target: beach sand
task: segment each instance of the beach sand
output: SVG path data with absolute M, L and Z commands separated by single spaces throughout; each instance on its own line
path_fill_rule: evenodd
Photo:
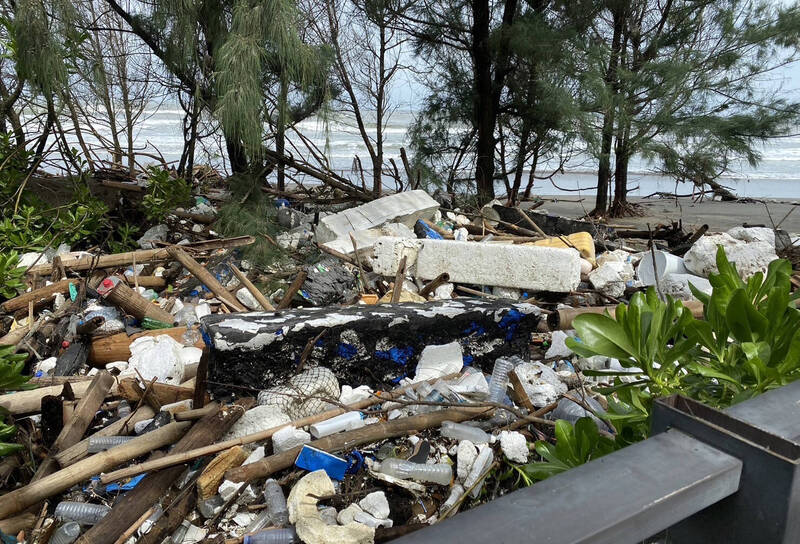
M 666 224 L 682 219 L 686 231 L 708 223 L 710 231 L 722 231 L 745 224 L 752 226 L 762 225 L 769 227 L 776 225 L 791 233 L 800 233 L 800 210 L 794 209 L 800 206 L 800 201 L 783 200 L 779 201 L 747 202 L 717 202 L 708 200 L 697 203 L 688 198 L 668 199 L 654 199 L 630 198 L 632 202 L 640 205 L 646 215 L 642 216 L 609 219 L 609 224 L 622 228 L 646 229 L 648 223 L 653 227 L 659 224 Z M 579 218 L 593 208 L 594 196 L 583 199 L 557 196 L 541 196 L 546 201 L 538 210 L 545 210 L 551 214 L 574 218 Z

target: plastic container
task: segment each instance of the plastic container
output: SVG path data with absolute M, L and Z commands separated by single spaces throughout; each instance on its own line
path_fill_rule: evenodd
M 504 399 L 508 382 L 508 374 L 514 367 L 514 363 L 510 358 L 500 358 L 496 359 L 491 378 L 489 382 L 489 393 L 488 398 L 489 402 L 500 403 Z
M 683 258 L 664 251 L 655 250 L 655 274 L 653 264 L 653 257 L 649 252 L 643 256 L 637 268 L 637 278 L 646 286 L 650 286 L 655 285 L 655 281 L 656 273 L 659 280 L 668 274 L 687 274 L 688 270 L 685 268 Z
M 144 521 L 138 530 L 139 536 L 144 535 L 149 532 L 152 528 L 158 521 L 162 517 L 164 513 L 163 509 L 160 504 L 156 504 L 151 515 Z
M 340 432 L 352 430 L 364 426 L 364 415 L 360 412 L 352 411 L 312 425 L 310 427 L 310 432 L 313 437 L 319 438 Z
M 300 541 L 294 528 L 284 528 L 282 529 L 271 529 L 244 536 L 244 544 L 293 544 Z
M 408 479 L 426 482 L 436 483 L 442 485 L 448 485 L 452 479 L 452 469 L 450 465 L 446 464 L 432 464 L 416 463 L 401 459 L 395 458 L 388 458 L 380 463 L 375 463 L 374 470 L 393 477 L 403 479 Z
M 101 437 L 90 437 L 88 444 L 88 453 L 94 453 L 101 452 L 126 443 L 134 438 L 130 436 L 103 436 Z
M 189 529 L 190 523 L 188 520 L 184 520 L 178 528 L 172 533 L 171 540 L 172 544 L 181 544 L 183 541 Z
M 124 418 L 130 415 L 132 410 L 127 400 L 121 400 L 117 408 L 117 416 L 120 418 Z
M 49 541 L 49 544 L 72 544 L 79 536 L 81 532 L 80 525 L 73 520 L 62 525 L 54 532 Z
M 245 528 L 245 534 L 254 533 L 263 529 L 271 524 L 271 517 L 269 512 L 266 508 Z
M 270 479 L 265 483 L 264 492 L 265 502 L 267 506 L 267 510 L 270 514 L 273 524 L 279 527 L 283 527 L 289 524 L 289 514 L 287 506 L 287 502 L 281 487 L 274 479 Z
M 450 421 L 443 421 L 441 428 L 441 435 L 456 440 L 468 440 L 474 443 L 487 443 L 491 441 L 491 436 L 483 430 L 472 426 Z
M 95 525 L 107 515 L 112 509 L 107 506 L 80 502 L 66 501 L 62 501 L 55 507 L 54 517 L 74 521 L 84 525 Z

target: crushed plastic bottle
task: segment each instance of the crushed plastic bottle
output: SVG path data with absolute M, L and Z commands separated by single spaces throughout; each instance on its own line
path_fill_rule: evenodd
M 95 437 L 89 437 L 88 448 L 87 447 L 89 453 L 95 453 L 107 450 L 126 443 L 135 438 L 130 436 L 109 436 Z
M 80 526 L 77 522 L 71 521 L 59 527 L 53 534 L 49 541 L 49 544 L 72 544 L 79 537 L 81 532 Z
M 472 426 L 450 421 L 444 421 L 441 426 L 441 432 L 442 436 L 458 440 L 468 440 L 474 443 L 487 443 L 491 441 L 491 436 L 483 430 Z
M 140 536 L 144 535 L 149 532 L 152 528 L 158 521 L 162 517 L 164 513 L 163 509 L 160 504 L 156 504 L 151 514 L 142 524 L 138 530 Z
M 271 524 L 271 517 L 269 511 L 265 508 L 245 529 L 245 534 L 254 533 L 263 529 Z
M 379 463 L 375 463 L 373 469 L 378 472 L 401 479 L 409 479 L 446 485 L 450 483 L 452 479 L 452 469 L 450 465 L 446 464 L 432 464 L 418 463 L 396 458 L 388 458 Z
M 281 487 L 274 479 L 270 479 L 265 483 L 264 492 L 265 502 L 267 505 L 267 509 L 274 524 L 279 527 L 283 527 L 287 525 L 289 521 L 289 514 L 287 506 L 287 502 Z
M 105 517 L 111 510 L 109 506 L 88 503 L 68 501 L 62 501 L 55 507 L 54 516 L 57 518 L 74 521 L 84 525 L 95 525 Z
M 130 415 L 132 410 L 128 401 L 123 399 L 119 404 L 117 408 L 117 416 L 120 418 L 125 418 Z
M 508 382 L 508 374 L 514 367 L 514 362 L 509 358 L 500 357 L 496 360 L 494 366 L 491 378 L 489 384 L 489 402 L 500 403 L 504 399 Z

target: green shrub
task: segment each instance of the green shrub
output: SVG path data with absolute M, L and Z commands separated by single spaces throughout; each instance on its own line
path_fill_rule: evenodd
M 188 204 L 191 198 L 191 184 L 180 178 L 173 178 L 167 170 L 157 167 L 149 167 L 148 171 L 147 192 L 143 199 L 142 205 L 144 213 L 149 220 L 156 223 L 162 222 L 165 217 L 176 208 Z
M 14 391 L 28 389 L 33 387 L 27 383 L 30 378 L 29 376 L 23 376 L 22 372 L 27 356 L 23 354 L 13 354 L 14 346 L 0 346 L 0 393 L 7 391 Z M 5 414 L 0 408 L 0 457 L 5 456 L 9 454 L 24 449 L 21 444 L 8 443 L 4 441 L 14 436 L 16 432 L 16 427 L 6 424 L 2 419 Z
M 11 250 L 10 252 L 0 253 L 0 298 L 10 299 L 16 296 L 26 288 L 24 281 L 25 269 L 18 266 L 19 260 L 17 252 Z

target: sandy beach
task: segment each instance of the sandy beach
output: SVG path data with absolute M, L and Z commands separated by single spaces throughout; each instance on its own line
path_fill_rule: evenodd
M 800 205 L 800 201 L 792 200 L 748 202 L 719 202 L 707 200 L 702 202 L 694 202 L 689 198 L 667 199 L 655 199 L 631 198 L 630 200 L 642 206 L 645 216 L 618 218 L 610 220 L 611 225 L 627 228 L 646 228 L 648 223 L 653 226 L 682 219 L 686 229 L 708 224 L 711 231 L 722 231 L 745 224 L 752 226 L 762 225 L 769 227 L 775 225 L 791 233 L 800 233 L 800 211 L 794 210 Z M 543 196 L 545 203 L 539 209 L 557 215 L 573 218 L 579 218 L 593 208 L 594 196 L 581 199 L 556 196 Z

